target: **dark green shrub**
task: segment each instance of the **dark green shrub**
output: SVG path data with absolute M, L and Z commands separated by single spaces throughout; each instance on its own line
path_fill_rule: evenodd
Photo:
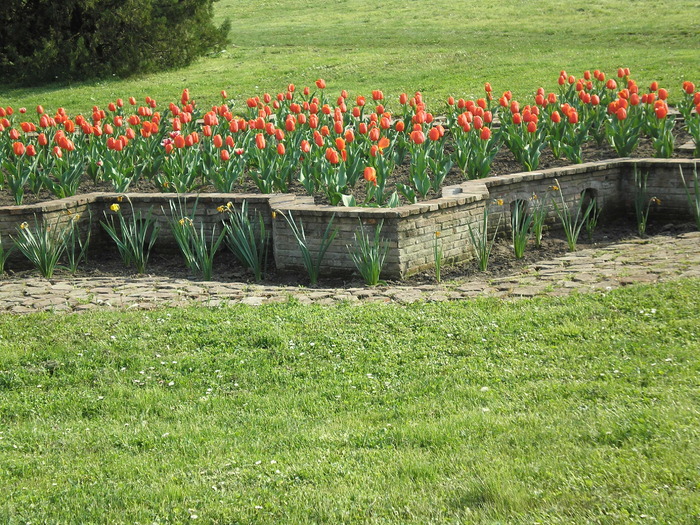
M 213 0 L 63 0 L 59 2 L 51 0 L 5 0 L 0 11 L 0 72 L 4 82 L 27 83 L 88 79 L 115 75 L 123 78 L 136 73 L 182 67 L 190 63 L 197 57 L 212 51 L 217 51 L 226 46 L 230 24 L 227 19 L 219 28 L 213 24 Z

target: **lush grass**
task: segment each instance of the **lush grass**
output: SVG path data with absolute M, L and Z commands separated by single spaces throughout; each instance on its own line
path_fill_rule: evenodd
M 367 94 L 373 89 L 383 89 L 392 100 L 401 92 L 423 91 L 429 103 L 442 103 L 448 94 L 473 97 L 483 95 L 483 82 L 491 81 L 497 93 L 510 88 L 519 98 L 530 94 L 541 85 L 554 90 L 560 68 L 579 75 L 586 69 L 599 68 L 614 75 L 617 67 L 630 66 L 634 77 L 644 86 L 654 79 L 671 88 L 671 100 L 677 100 L 683 79 L 700 83 L 700 63 L 696 57 L 700 42 L 700 8 L 696 1 L 682 0 L 661 3 L 650 0 L 639 0 L 627 6 L 613 0 L 591 2 L 563 0 L 496 2 L 434 0 L 429 2 L 346 0 L 336 1 L 288 0 L 281 2 L 250 2 L 239 0 L 222 0 L 216 4 L 217 16 L 232 18 L 232 44 L 221 53 L 182 70 L 132 79 L 26 89 L 0 87 L 0 104 L 32 107 L 39 102 L 53 109 L 61 105 L 72 111 L 88 111 L 93 104 L 103 105 L 118 97 L 151 95 L 161 102 L 176 100 L 184 86 L 203 104 L 215 103 L 221 88 L 238 98 L 282 90 L 290 82 L 306 86 L 321 76 L 327 80 L 331 94 L 346 88 L 354 95 Z
M 0 316 L 0 523 L 179 523 L 195 515 L 204 523 L 649 523 L 697 523 L 700 518 L 700 440 L 698 378 L 700 371 L 700 279 L 656 286 L 634 287 L 603 295 L 510 302 L 491 300 L 403 307 L 381 305 L 324 307 L 291 305 L 58 315 Z

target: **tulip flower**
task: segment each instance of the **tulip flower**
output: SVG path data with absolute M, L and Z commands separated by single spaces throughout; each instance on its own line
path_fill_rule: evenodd
M 257 133 L 255 137 L 255 140 L 256 146 L 259 150 L 263 150 L 266 146 L 265 136 L 261 133 Z
M 25 151 L 25 147 L 23 143 L 19 142 L 14 142 L 13 145 L 13 150 L 15 155 L 18 156 L 24 155 Z

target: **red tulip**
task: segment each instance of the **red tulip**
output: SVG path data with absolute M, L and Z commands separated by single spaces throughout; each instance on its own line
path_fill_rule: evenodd
M 368 166 L 364 170 L 363 176 L 365 180 L 372 183 L 376 186 L 377 184 L 376 169 L 372 167 Z
M 301 151 L 306 154 L 310 152 L 311 148 L 311 147 L 310 143 L 306 140 L 302 140 L 300 147 Z
M 225 140 L 225 142 L 228 147 L 233 148 L 235 144 L 234 140 L 232 136 L 227 136 Z
M 261 150 L 265 148 L 266 144 L 266 142 L 263 134 L 261 133 L 257 133 L 255 137 L 256 147 Z
M 486 127 L 481 128 L 480 137 L 483 140 L 489 140 L 491 136 L 491 132 L 490 128 Z
M 558 111 L 555 111 L 551 114 L 550 118 L 553 123 L 559 123 L 561 120 L 561 116 Z
M 315 82 L 318 89 L 324 89 L 326 88 L 326 84 L 325 80 L 321 79 L 319 79 Z
M 338 153 L 335 149 L 331 148 L 327 148 L 325 154 L 326 159 L 332 164 L 339 164 L 340 160 L 339 154 Z
M 617 119 L 620 121 L 625 120 L 627 117 L 627 113 L 625 108 L 618 108 L 615 114 L 616 114 Z
M 419 130 L 418 130 L 411 132 L 410 137 L 411 139 L 414 143 L 419 145 L 424 143 L 426 139 L 426 138 L 423 132 Z
M 286 150 L 284 144 L 280 143 L 278 144 L 277 145 L 277 153 L 281 156 L 283 156 L 285 154 Z
M 184 148 L 186 144 L 186 142 L 185 137 L 181 135 L 177 135 L 174 139 L 174 146 L 179 149 Z
M 405 129 L 405 122 L 400 120 L 396 122 L 395 127 L 395 128 L 397 132 L 403 132 Z
M 536 123 L 533 121 L 529 121 L 527 127 L 527 131 L 530 133 L 534 133 L 537 129 Z
M 658 91 L 658 96 L 660 100 L 666 100 L 668 97 L 668 92 L 666 89 L 662 88 L 661 87 Z
M 220 153 L 220 157 L 222 161 L 229 161 L 230 159 L 230 154 L 228 150 L 224 149 L 222 149 Z
M 31 144 L 26 147 L 26 155 L 30 157 L 32 157 L 36 155 L 37 153 L 34 145 Z
M 346 143 L 350 143 L 354 142 L 355 138 L 354 134 L 352 130 L 348 129 L 345 133 L 344 135 Z
M 612 78 L 608 80 L 606 84 L 606 88 L 610 90 L 613 90 L 617 89 L 617 84 L 614 79 L 613 80 Z
M 20 135 L 18 130 L 13 128 L 11 129 L 10 130 L 8 134 L 9 134 L 10 139 L 14 140 L 18 140 Z
M 655 108 L 655 114 L 658 119 L 662 119 L 666 117 L 668 113 L 668 109 L 666 105 L 664 104 L 656 107 Z
M 14 142 L 13 145 L 13 150 L 15 155 L 20 156 L 24 154 L 25 152 L 25 147 L 23 143 L 19 142 Z
M 574 110 L 573 110 L 568 113 L 568 121 L 570 124 L 574 124 L 578 123 L 579 119 L 578 113 Z

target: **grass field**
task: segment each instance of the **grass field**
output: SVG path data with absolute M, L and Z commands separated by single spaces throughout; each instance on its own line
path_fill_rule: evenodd
M 55 315 L 0 316 L 0 523 L 180 523 L 197 518 L 204 523 L 658 523 L 691 524 L 700 521 L 699 333 L 700 319 L 700 280 L 657 285 L 632 287 L 600 295 L 504 302 L 489 300 L 404 307 L 381 305 L 324 307 L 291 305 Z
M 613 75 L 619 66 L 631 67 L 633 77 L 645 86 L 654 79 L 671 88 L 671 101 L 677 100 L 683 79 L 700 83 L 700 6 L 693 0 L 658 1 L 640 0 L 625 5 L 613 0 L 590 2 L 561 0 L 490 2 L 436 0 L 432 2 L 345 0 L 330 2 L 291 0 L 280 2 L 250 2 L 238 0 L 220 0 L 216 5 L 217 17 L 232 19 L 231 45 L 216 56 L 203 59 L 183 70 L 129 79 L 23 89 L 0 87 L 0 104 L 31 107 L 39 102 L 52 109 L 62 106 L 73 112 L 87 112 L 95 104 L 103 105 L 118 97 L 150 95 L 162 102 L 175 101 L 184 87 L 189 87 L 194 97 L 205 105 L 218 101 L 219 90 L 225 89 L 240 102 L 243 98 L 267 91 L 275 94 L 291 82 L 304 86 L 321 77 L 327 80 L 331 94 L 347 88 L 351 95 L 368 94 L 374 89 L 381 89 L 393 100 L 402 92 L 424 91 L 428 103 L 437 108 L 449 94 L 474 97 L 483 95 L 483 83 L 490 80 L 497 94 L 509 88 L 520 98 L 530 95 L 539 85 L 554 91 L 561 68 L 580 76 L 584 70 L 599 68 Z

